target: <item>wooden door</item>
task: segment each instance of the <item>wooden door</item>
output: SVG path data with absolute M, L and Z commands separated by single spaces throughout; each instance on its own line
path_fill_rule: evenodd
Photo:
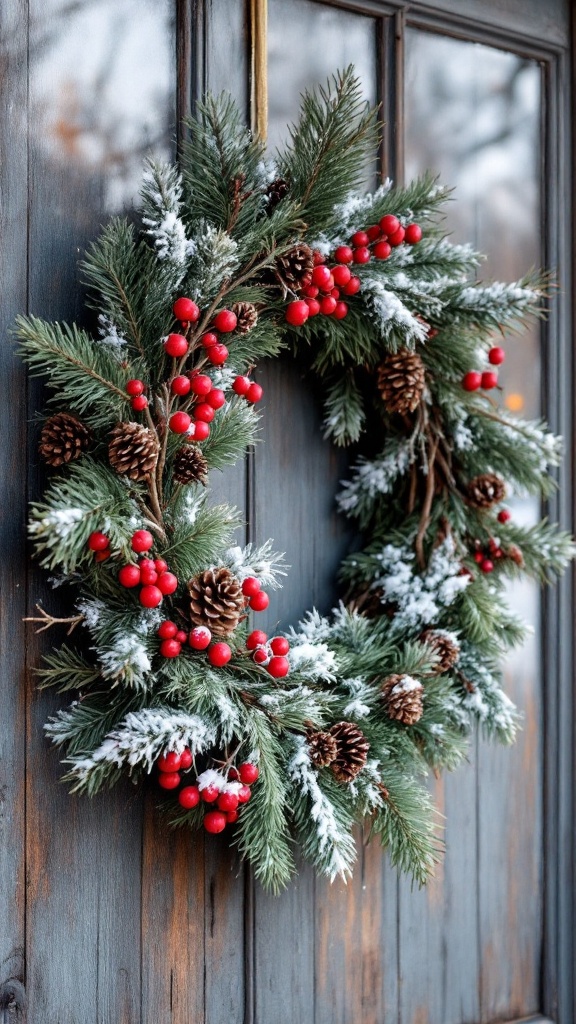
M 42 396 L 14 357 L 8 330 L 18 310 L 61 319 L 82 315 L 76 267 L 78 255 L 109 213 L 131 205 L 144 152 L 170 153 L 177 120 L 205 87 L 232 90 L 250 117 L 251 14 L 263 15 L 264 4 L 232 0 L 5 0 L 0 7 L 1 57 L 0 271 L 3 369 L 2 480 L 0 799 L 0 1022 L 28 1020 L 29 1024 L 480 1024 L 525 1019 L 573 1024 L 573 908 L 572 604 L 568 581 L 539 604 L 535 592 L 516 594 L 537 625 L 535 642 L 508 671 L 510 689 L 525 713 L 525 728 L 515 749 L 499 751 L 477 739 L 469 767 L 432 784 L 436 801 L 447 816 L 445 861 L 433 882 L 421 893 L 396 876 L 376 846 L 361 846 L 355 877 L 347 886 L 318 881 L 307 867 L 280 899 L 266 895 L 221 843 L 163 831 L 151 795 L 126 785 L 89 801 L 68 796 L 60 783 L 57 757 L 44 741 L 40 727 L 59 699 L 36 691 L 31 671 L 50 642 L 24 629 L 22 617 L 44 593 L 45 581 L 29 565 L 24 536 L 26 499 L 40 490 L 33 416 Z M 570 320 L 570 5 L 567 0 L 444 0 L 409 4 L 376 0 L 268 0 L 268 72 L 271 144 L 295 112 L 298 90 L 354 60 L 370 98 L 383 102 L 382 172 L 400 178 L 431 164 L 460 189 L 450 227 L 490 253 L 490 272 L 512 277 L 532 261 L 556 268 L 560 289 L 546 328 L 511 360 L 510 392 L 571 439 L 573 395 Z M 249 540 L 272 536 L 292 567 L 282 601 L 282 616 L 288 624 L 313 603 L 325 610 L 334 599 L 333 571 L 348 540 L 333 512 L 333 491 L 346 466 L 320 437 L 318 403 L 293 362 L 282 361 L 266 369 L 265 440 L 251 461 L 214 482 L 215 491 L 246 510 Z M 570 452 L 550 515 L 572 524 Z

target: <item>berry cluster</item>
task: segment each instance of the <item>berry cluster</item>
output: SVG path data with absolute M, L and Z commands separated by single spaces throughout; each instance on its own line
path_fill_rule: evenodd
M 237 821 L 240 806 L 248 802 L 251 796 L 251 787 L 259 778 L 259 770 L 256 764 L 246 762 L 237 767 L 229 767 L 227 772 L 208 769 L 197 776 L 195 783 L 183 786 L 178 793 L 178 802 L 186 811 L 196 807 L 202 802 L 208 805 L 215 805 L 214 809 L 205 811 L 203 822 L 204 828 L 210 833 L 219 833 L 228 825 Z M 181 754 L 172 751 L 164 754 L 157 760 L 158 776 L 158 783 L 164 790 L 176 790 L 182 782 L 181 772 L 187 772 L 193 765 L 194 757 L 187 747 Z
M 498 375 L 496 371 L 487 370 L 483 372 L 477 371 L 470 371 L 465 374 L 462 380 L 462 385 L 465 390 L 471 392 L 475 391 L 479 389 L 488 390 L 495 388 L 498 384 Z M 488 353 L 488 359 L 490 364 L 494 366 L 498 366 L 505 362 L 505 353 L 503 348 L 496 346 L 490 349 Z
M 237 395 L 245 398 L 250 404 L 254 404 L 260 401 L 263 395 L 263 390 L 261 386 L 255 382 L 251 381 L 249 376 L 241 375 L 236 377 L 232 384 L 232 389 Z
M 422 231 L 419 225 L 414 223 L 403 227 L 397 217 L 389 214 L 383 217 L 378 224 L 355 232 L 350 239 L 350 244 L 336 247 L 333 256 L 336 265 L 328 266 L 319 252 L 314 253 L 314 267 L 311 274 L 304 279 L 301 293 L 303 298 L 290 302 L 285 311 L 285 320 L 293 326 L 302 326 L 309 318 L 321 314 L 340 320 L 347 316 L 349 309 L 347 303 L 341 299 L 341 293 L 348 297 L 357 294 L 361 288 L 361 278 L 352 275 L 349 264 L 367 264 L 372 257 L 383 260 L 389 257 L 393 248 L 403 243 L 416 244 L 422 239 Z
M 162 603 L 164 597 L 173 594 L 178 586 L 178 579 L 169 569 L 167 564 L 164 560 L 159 558 L 155 559 L 143 557 L 136 563 L 128 563 L 121 568 L 118 574 L 118 582 L 125 588 L 129 589 L 140 586 L 139 601 L 145 608 L 156 608 Z M 133 535 L 131 541 L 132 550 L 137 554 L 144 554 L 152 548 L 154 541 L 151 533 L 145 530 L 138 530 Z
M 482 572 L 488 574 L 494 571 L 496 561 L 506 558 L 511 559 L 520 565 L 524 562 L 520 550 L 514 545 L 503 548 L 499 539 L 495 537 L 491 537 L 484 543 L 477 539 L 473 543 L 473 557 Z M 511 512 L 505 508 L 499 511 L 497 515 L 498 522 L 504 525 L 511 520 Z
M 103 532 L 95 531 L 90 534 L 87 544 L 89 550 L 94 552 L 95 562 L 101 562 L 107 560 L 111 555 L 110 542 L 108 537 Z
M 246 648 L 253 652 L 252 657 L 255 663 L 263 667 L 275 678 L 282 678 L 288 675 L 290 667 L 287 655 L 290 649 L 290 644 L 286 638 L 278 636 L 272 638 L 269 642 L 267 634 L 260 630 L 254 630 L 249 635 L 246 641 Z

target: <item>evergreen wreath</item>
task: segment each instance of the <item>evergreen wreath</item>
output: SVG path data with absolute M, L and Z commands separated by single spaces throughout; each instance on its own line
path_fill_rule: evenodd
M 78 696 L 45 726 L 51 741 L 65 749 L 71 789 L 90 794 L 128 774 L 135 780 L 153 773 L 173 824 L 227 833 L 263 884 L 278 892 L 292 876 L 294 839 L 319 872 L 347 877 L 355 859 L 354 823 L 366 819 L 398 867 L 424 883 L 441 848 L 425 780 L 427 769 L 456 768 L 476 722 L 489 737 L 510 743 L 518 724 L 515 709 L 500 687 L 499 665 L 506 650 L 521 642 L 525 628 L 505 602 L 506 580 L 524 573 L 544 581 L 560 573 L 575 552 L 570 537 L 545 521 L 530 527 L 515 523 L 503 502 L 510 493 L 548 494 L 553 484 L 548 468 L 559 465 L 560 443 L 543 425 L 511 417 L 490 397 L 505 352 L 494 340 L 540 314 L 546 281 L 534 274 L 516 283 L 483 285 L 476 278 L 480 255 L 443 237 L 438 216 L 449 193 L 428 176 L 399 189 L 386 182 L 373 192 L 360 191 L 378 141 L 377 113 L 365 105 L 351 67 L 322 89 L 306 94 L 286 148 L 269 162 L 229 97 L 207 97 L 191 124 L 178 166 L 148 165 L 142 190 L 141 231 L 126 219 L 112 219 L 81 265 L 98 319 L 98 337 L 77 326 L 20 316 L 17 327 L 23 357 L 54 393 L 40 437 L 40 455 L 56 471 L 31 511 L 30 534 L 41 564 L 75 589 L 73 614 L 60 619 L 39 608 L 40 629 L 61 622 L 85 630 L 85 641 L 51 650 L 40 673 L 41 683 Z M 270 542 L 242 548 L 231 544 L 239 513 L 207 501 L 207 472 L 235 463 L 257 439 L 260 385 L 251 378 L 257 362 L 294 346 L 321 381 L 326 406 L 325 433 L 336 445 L 353 446 L 355 464 L 336 501 L 362 534 L 365 544 L 345 558 L 341 569 L 342 601 L 329 618 L 313 610 L 285 635 L 271 638 L 248 624 L 248 614 L 264 609 L 285 570 Z

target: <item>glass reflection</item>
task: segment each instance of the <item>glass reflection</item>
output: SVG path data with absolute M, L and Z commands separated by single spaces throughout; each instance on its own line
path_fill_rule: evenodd
M 45 161 L 72 168 L 88 177 L 99 176 L 102 182 L 102 204 L 107 213 L 118 211 L 132 203 L 139 187 L 143 155 L 169 156 L 174 123 L 174 61 L 173 0 L 50 0 L 31 7 L 30 52 L 32 73 L 31 94 L 36 144 L 43 148 Z
M 343 69 L 352 62 L 362 82 L 363 94 L 372 104 L 376 104 L 376 39 L 374 18 L 333 8 L 308 0 L 269 0 L 268 19 L 269 107 L 268 145 L 272 151 L 285 138 L 287 125 L 297 116 L 300 92 L 323 82 L 338 68 Z

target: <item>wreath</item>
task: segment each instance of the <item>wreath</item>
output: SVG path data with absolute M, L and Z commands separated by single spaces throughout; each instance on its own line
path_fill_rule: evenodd
M 506 581 L 523 573 L 545 580 L 562 571 L 574 552 L 570 537 L 545 521 L 529 527 L 515 522 L 504 501 L 512 493 L 548 494 L 561 446 L 544 425 L 515 419 L 493 400 L 505 349 L 494 341 L 540 312 L 547 282 L 534 274 L 514 284 L 480 284 L 476 278 L 480 255 L 443 237 L 438 217 L 449 193 L 429 175 L 400 189 L 386 182 L 371 193 L 361 188 L 378 143 L 377 113 L 365 105 L 352 67 L 321 88 L 302 97 L 301 115 L 284 150 L 269 161 L 228 95 L 202 102 L 176 166 L 148 164 L 142 188 L 140 222 L 112 219 L 81 264 L 95 330 L 20 316 L 16 329 L 24 359 L 52 390 L 51 409 L 41 428 L 39 454 L 54 472 L 31 511 L 30 532 L 37 556 L 68 598 L 72 614 L 57 617 L 38 606 L 40 629 L 63 622 L 79 641 L 51 649 L 39 671 L 41 684 L 76 693 L 72 703 L 49 720 L 45 732 L 64 751 L 70 788 L 91 795 L 127 773 L 135 782 L 151 774 L 170 823 L 224 834 L 251 863 L 260 882 L 277 892 L 293 874 L 295 841 L 320 873 L 348 876 L 355 860 L 354 823 L 366 821 L 399 867 L 424 883 L 440 851 L 437 822 L 424 780 L 428 770 L 454 769 L 465 756 L 470 731 L 478 721 L 488 736 L 509 743 L 517 726 L 516 711 L 500 687 L 499 665 L 506 649 L 521 642 L 525 628 L 505 602 Z M 237 462 L 257 440 L 261 387 L 253 378 L 257 363 L 293 347 L 322 384 L 326 437 L 352 449 L 354 463 L 336 501 L 362 538 L 340 567 L 341 602 L 329 618 L 313 610 L 285 634 L 268 637 L 249 616 L 266 608 L 286 569 L 271 544 L 234 546 L 237 510 L 208 500 L 207 473 Z

